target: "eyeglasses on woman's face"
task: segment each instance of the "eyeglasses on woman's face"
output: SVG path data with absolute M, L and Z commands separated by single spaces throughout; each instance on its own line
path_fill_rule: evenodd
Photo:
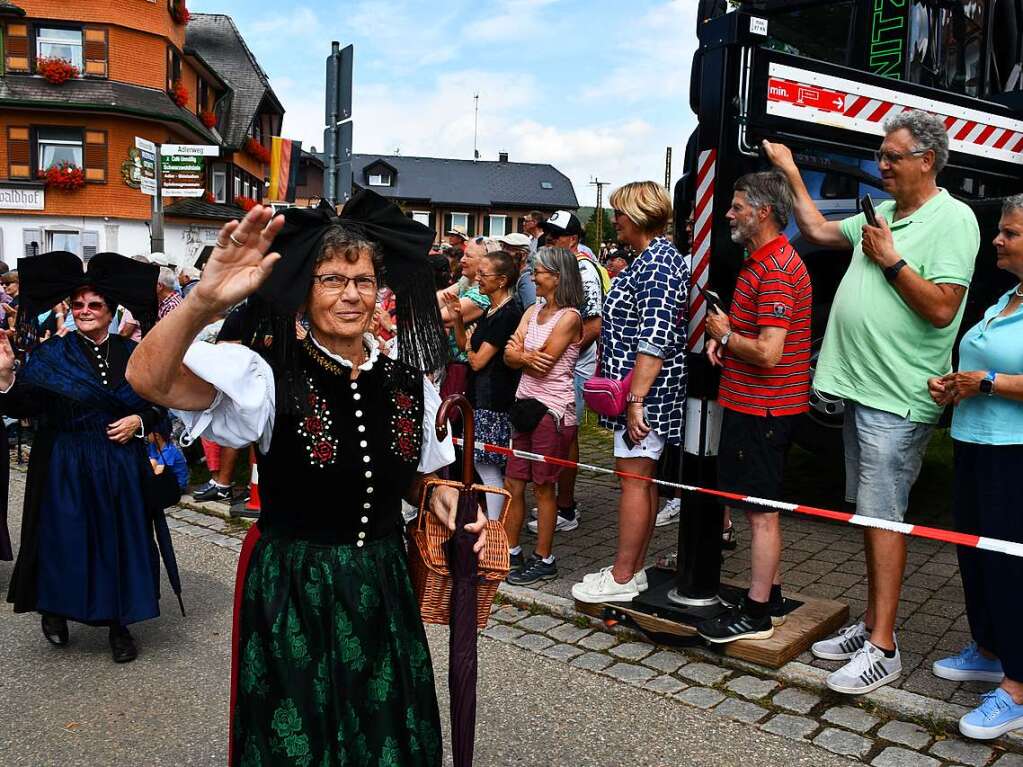
M 505 276 L 501 274 L 496 272 L 486 272 L 477 270 L 477 277 L 488 278 L 496 278 Z
M 324 293 L 335 295 L 343 294 L 350 283 L 354 283 L 357 292 L 363 296 L 375 295 L 377 288 L 377 279 L 371 275 L 360 275 L 353 277 L 335 273 L 313 274 L 313 280 Z
M 533 270 L 534 275 L 556 275 L 559 273 L 540 266 L 536 266 Z
M 91 301 L 87 302 L 79 300 L 74 300 L 70 305 L 73 312 L 79 312 L 87 310 L 94 312 L 102 312 L 106 305 L 101 301 Z

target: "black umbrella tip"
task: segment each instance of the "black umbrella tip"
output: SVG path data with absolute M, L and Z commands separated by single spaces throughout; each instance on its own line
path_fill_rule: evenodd
M 176 595 L 180 610 L 183 617 L 187 617 L 182 598 L 180 593 L 176 594 Z

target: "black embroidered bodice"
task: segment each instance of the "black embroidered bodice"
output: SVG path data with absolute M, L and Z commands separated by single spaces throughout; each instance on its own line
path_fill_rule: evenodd
M 357 546 L 394 533 L 401 525 L 401 500 L 416 477 L 423 440 L 423 381 L 421 373 L 381 354 L 370 368 L 351 381 L 351 369 L 338 364 L 307 339 L 302 348 L 298 380 L 293 387 L 293 407 L 285 407 L 278 388 L 278 405 L 269 453 L 259 457 L 259 489 L 262 505 L 260 530 L 323 543 L 353 543 Z

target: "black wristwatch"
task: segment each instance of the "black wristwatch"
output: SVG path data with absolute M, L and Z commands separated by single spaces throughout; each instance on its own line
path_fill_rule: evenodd
M 986 377 L 979 382 L 979 392 L 988 396 L 993 396 L 993 390 L 996 373 L 993 371 L 989 371 Z
M 900 272 L 907 264 L 904 259 L 900 259 L 895 263 L 883 269 L 883 273 L 886 280 L 890 282 L 894 282 Z

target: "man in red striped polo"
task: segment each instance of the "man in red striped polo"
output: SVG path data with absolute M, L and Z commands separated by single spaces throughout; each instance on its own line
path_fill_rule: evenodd
M 735 184 L 732 204 L 726 216 L 730 223 L 732 240 L 745 246 L 748 254 L 738 276 L 729 315 L 709 307 L 707 322 L 709 340 L 706 353 L 712 364 L 722 366 L 719 400 L 724 409 L 718 460 L 718 489 L 744 495 L 780 499 L 786 456 L 797 417 L 809 409 L 812 284 L 803 261 L 783 233 L 792 209 L 791 191 L 785 178 L 774 171 L 744 175 Z M 723 643 L 741 639 L 767 639 L 784 619 L 780 583 L 781 532 L 778 514 L 752 505 L 745 510 L 752 530 L 751 557 L 752 576 L 748 593 L 727 614 L 699 625 L 699 633 L 710 642 Z

